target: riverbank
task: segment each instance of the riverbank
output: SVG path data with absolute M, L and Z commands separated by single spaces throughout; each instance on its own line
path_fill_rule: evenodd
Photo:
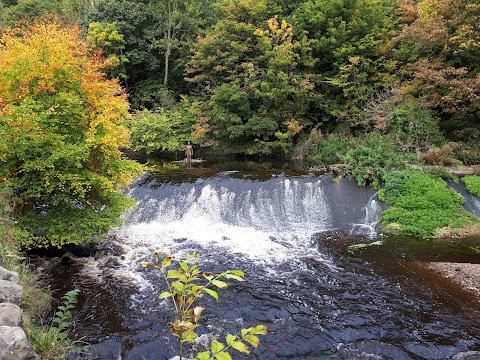
M 443 277 L 459 285 L 466 290 L 476 295 L 480 302 L 480 264 L 463 263 L 445 262 L 430 262 L 428 263 L 423 263 L 427 268 L 439 274 Z

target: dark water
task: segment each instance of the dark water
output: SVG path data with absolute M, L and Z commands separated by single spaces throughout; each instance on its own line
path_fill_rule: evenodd
M 79 357 L 87 359 L 172 359 L 179 345 L 164 325 L 175 317 L 170 303 L 157 299 L 158 294 L 166 290 L 159 273 L 139 267 L 140 261 L 151 260 L 154 250 L 181 256 L 192 249 L 201 252 L 201 269 L 218 272 L 228 269 L 242 269 L 247 280 L 220 292 L 220 302 L 205 298 L 200 301 L 205 308 L 199 342 L 193 347 L 200 352 L 209 340 L 258 324 L 266 324 L 270 330 L 250 357 L 255 359 L 447 359 L 461 351 L 480 350 L 480 307 L 472 295 L 424 269 L 414 256 L 396 246 L 394 251 L 374 248 L 351 255 L 345 249 L 346 245 L 383 239 L 376 231 L 381 208 L 372 189 L 358 188 L 353 182 L 308 174 L 264 171 L 246 172 L 219 172 L 206 169 L 196 169 L 188 173 L 181 170 L 170 171 L 172 176 L 160 173 L 140 179 L 129 192 L 138 201 L 138 208 L 129 215 L 129 224 L 115 232 L 96 257 L 76 260 L 56 267 L 52 273 L 52 286 L 58 289 L 58 294 L 73 288 L 81 289 L 80 306 L 76 314 L 78 336 L 93 344 L 89 353 Z M 478 257 L 450 254 L 449 261 L 475 261 Z M 237 353 L 233 359 L 245 358 Z

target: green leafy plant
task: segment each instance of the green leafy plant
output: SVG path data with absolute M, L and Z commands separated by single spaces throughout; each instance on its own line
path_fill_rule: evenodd
M 391 171 L 405 169 L 409 163 L 416 162 L 414 153 L 402 152 L 398 151 L 394 137 L 390 134 L 384 135 L 379 132 L 373 132 L 364 135 L 358 138 L 352 143 L 352 147 L 347 153 L 345 157 L 345 161 L 348 165 L 348 171 L 355 179 L 359 185 L 364 186 L 366 185 L 365 175 L 367 171 L 371 173 L 374 187 L 379 186 L 384 180 L 387 174 Z
M 161 293 L 159 299 L 171 299 L 175 308 L 177 318 L 168 324 L 171 333 L 179 339 L 180 346 L 179 351 L 180 360 L 183 358 L 184 348 L 184 343 L 193 343 L 198 336 L 195 331 L 199 324 L 199 320 L 204 308 L 200 306 L 196 306 L 196 302 L 206 294 L 218 301 L 218 292 L 213 288 L 220 289 L 228 288 L 228 283 L 224 280 L 244 281 L 244 273 L 239 270 L 229 270 L 216 274 L 201 271 L 198 264 L 200 255 L 198 252 L 186 253 L 186 259 L 178 261 L 179 268 L 166 270 L 172 265 L 173 256 L 167 256 L 160 262 L 159 254 L 155 254 L 156 263 L 152 262 L 142 262 L 142 267 L 150 267 L 160 271 L 169 290 Z M 196 359 L 201 360 L 230 360 L 231 356 L 228 351 L 234 349 L 243 353 L 250 353 L 249 345 L 256 348 L 260 342 L 257 335 L 267 334 L 267 326 L 259 325 L 251 328 L 241 330 L 241 336 L 228 334 L 225 339 L 226 344 L 216 340 L 212 341 L 210 350 L 199 353 Z
M 478 227 L 479 223 L 477 219 L 462 208 L 463 199 L 454 189 L 448 189 L 444 181 L 429 175 L 410 170 L 405 170 L 392 173 L 387 176 L 384 188 L 378 193 L 379 199 L 392 206 L 383 213 L 381 217 L 382 222 L 387 228 L 399 230 L 409 234 L 425 237 L 433 237 L 452 234 L 454 229 L 466 229 L 470 226 Z
M 66 293 L 62 298 L 62 304 L 56 310 L 52 321 L 52 325 L 45 331 L 45 327 L 37 325 L 32 322 L 27 321 L 25 325 L 29 338 L 33 345 L 36 351 L 42 358 L 59 360 L 64 359 L 66 354 L 83 352 L 86 346 L 78 347 L 79 342 L 69 338 L 70 329 L 72 324 L 72 315 L 71 310 L 74 308 L 77 301 L 78 289 L 74 289 Z
M 478 197 L 480 197 L 480 176 L 468 176 L 463 178 L 463 181 L 465 184 L 468 192 Z

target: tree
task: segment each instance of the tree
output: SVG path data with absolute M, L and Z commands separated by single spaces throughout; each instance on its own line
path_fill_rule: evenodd
M 3 32 L 0 42 L 0 177 L 14 194 L 19 226 L 28 233 L 24 244 L 29 245 L 77 243 L 91 238 L 92 234 L 105 232 L 114 224 L 118 223 L 121 212 L 132 203 L 117 191 L 126 186 L 139 169 L 136 163 L 121 158 L 119 147 L 127 145 L 129 133 L 124 123 L 128 117 L 128 104 L 126 96 L 116 80 L 107 80 L 100 70 L 105 66 L 103 58 L 96 54 L 91 55 L 78 27 L 64 26 L 58 19 L 50 20 L 39 20 L 30 25 L 23 25 Z
M 205 145 L 216 145 L 227 151 L 245 153 L 281 154 L 289 151 L 294 138 L 308 121 L 304 116 L 309 106 L 309 96 L 313 87 L 308 71 L 314 62 L 309 53 L 310 47 L 305 38 L 295 39 L 293 27 L 284 20 L 269 16 L 267 1 L 241 1 L 233 0 L 223 2 L 220 8 L 222 19 L 197 40 L 195 51 L 187 69 L 187 80 L 197 85 L 202 94 L 197 102 L 193 102 L 192 112 L 199 116 L 194 137 Z
M 294 13 L 293 24 L 297 26 L 299 32 L 305 33 L 311 42 L 313 56 L 318 59 L 313 70 L 317 95 L 320 101 L 314 110 L 320 114 L 318 122 L 327 120 L 333 124 L 337 122 L 346 122 L 346 129 L 358 125 L 358 115 L 372 96 L 386 86 L 396 81 L 395 76 L 391 75 L 396 71 L 396 64 L 391 58 L 389 53 L 391 36 L 395 24 L 393 20 L 396 8 L 396 1 L 364 0 L 305 0 Z
M 163 85 L 167 89 L 171 70 L 171 57 L 176 54 L 176 58 L 182 55 L 186 56 L 190 43 L 194 39 L 199 28 L 204 28 L 211 23 L 212 19 L 210 8 L 213 2 L 212 0 L 161 0 L 151 0 L 149 3 L 149 11 L 153 16 L 155 20 L 155 24 L 150 35 L 151 47 L 158 50 L 163 54 L 164 60 L 164 68 Z
M 480 43 L 478 35 L 480 28 L 480 6 L 477 1 L 471 0 L 464 1 L 444 0 L 435 1 L 431 0 L 422 0 L 415 2 L 404 0 L 399 3 L 401 15 L 400 19 L 402 31 L 394 40 L 397 47 L 395 55 L 403 64 L 402 94 L 419 99 L 424 105 L 439 111 L 446 120 L 459 116 L 465 119 L 471 117 L 477 120 L 480 106 L 477 100 L 480 93 L 480 67 L 477 60 L 480 55 Z

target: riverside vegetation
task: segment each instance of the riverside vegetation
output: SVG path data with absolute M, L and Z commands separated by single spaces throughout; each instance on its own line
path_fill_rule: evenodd
M 307 166 L 324 167 L 338 163 L 345 165 L 338 172 L 355 178 L 359 185 L 385 186 L 379 196 L 393 207 L 381 217 L 386 226 L 424 237 L 459 234 L 459 226 L 474 231 L 479 222 L 461 210 L 461 200 L 437 178 L 452 179 L 443 166 L 478 164 L 480 156 L 479 129 L 480 57 L 480 4 L 475 0 L 458 1 L 406 0 L 304 0 L 293 2 L 278 0 L 89 0 L 0 0 L 0 183 L 8 215 L 0 228 L 2 261 L 17 268 L 25 282 L 29 270 L 20 260 L 22 250 L 32 247 L 64 246 L 100 238 L 112 227 L 121 224 L 121 214 L 134 204 L 121 192 L 143 168 L 122 155 L 121 147 L 153 154 L 181 151 L 189 140 L 201 151 L 301 159 Z M 24 293 L 27 308 L 31 299 L 41 299 L 38 309 L 47 307 L 48 295 L 38 295 L 35 285 Z M 480 196 L 478 175 L 463 179 L 469 192 Z

